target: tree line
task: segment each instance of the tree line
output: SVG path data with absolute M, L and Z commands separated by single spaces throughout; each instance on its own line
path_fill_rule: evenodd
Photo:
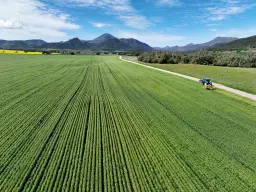
M 251 50 L 248 51 L 248 56 L 240 56 L 237 54 L 233 52 L 214 52 L 205 50 L 201 50 L 201 51 L 193 53 L 178 53 L 162 52 L 148 53 L 144 53 L 139 56 L 138 55 L 138 60 L 144 62 L 149 63 L 170 64 L 189 64 L 210 65 L 217 66 L 238 67 L 256 67 L 256 52 L 255 52 Z

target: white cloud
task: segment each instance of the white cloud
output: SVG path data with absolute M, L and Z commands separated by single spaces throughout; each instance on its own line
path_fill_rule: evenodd
M 21 21 L 17 20 L 12 20 L 8 19 L 10 20 L 0 20 L 0 29 L 21 29 L 25 26 L 24 25 Z
M 212 7 L 206 8 L 207 16 L 207 20 L 212 21 L 220 21 L 228 18 L 228 17 L 242 13 L 249 9 L 254 7 L 256 4 L 247 4 L 243 1 L 237 0 L 222 0 L 222 3 L 219 4 L 214 7 Z
M 172 6 L 170 7 L 175 6 L 180 6 L 181 4 L 182 3 L 178 0 L 158 0 L 157 3 L 158 5 L 165 6 Z
M 148 28 L 151 24 L 144 16 L 136 15 L 120 15 L 119 18 L 121 20 L 128 26 L 136 29 L 143 29 Z
M 80 6 L 93 7 L 102 8 L 110 10 L 121 11 L 129 11 L 129 12 L 134 10 L 131 4 L 130 0 L 67 0 L 65 1 L 71 2 L 75 6 Z
M 148 28 L 151 24 L 151 22 L 144 16 L 138 13 L 138 11 L 133 8 L 131 4 L 131 0 L 67 0 L 65 1 L 71 2 L 75 6 L 81 6 L 104 9 L 106 13 L 110 14 L 115 16 L 120 20 L 127 26 L 137 29 L 143 29 Z
M 216 23 L 212 23 L 210 24 L 206 24 L 207 27 L 210 27 L 220 25 Z
M 241 0 L 221 0 L 224 2 L 230 4 L 237 4 L 241 2 Z
M 164 47 L 168 45 L 172 45 L 177 44 L 183 42 L 184 39 L 185 41 L 185 36 L 173 35 L 167 33 L 155 32 L 147 32 L 129 31 L 124 31 L 120 30 L 117 34 L 115 34 L 117 37 L 122 38 L 133 38 L 146 43 L 150 45 L 151 46 L 157 46 Z
M 189 25 L 187 24 L 176 24 L 178 25 L 173 25 L 174 27 L 179 28 L 187 27 Z
M 248 8 L 244 7 L 226 7 L 224 8 L 208 8 L 207 10 L 213 15 L 233 15 L 238 14 L 243 12 Z
M 70 16 L 61 12 L 60 10 L 52 9 L 45 4 L 37 0 L 20 0 L 18 1 L 6 0 L 1 2 L 0 11 L 0 34 L 1 38 L 6 39 L 20 39 L 41 38 L 47 40 L 63 40 L 68 36 L 65 32 L 65 30 L 75 30 L 80 28 L 80 26 L 71 22 L 70 21 Z
M 222 15 L 215 15 L 208 17 L 208 20 L 211 21 L 220 21 L 226 19 L 226 16 Z
M 94 27 L 101 28 L 105 27 L 110 26 L 110 24 L 99 22 L 91 22 L 91 23 Z
M 219 30 L 217 29 L 210 29 L 211 32 L 215 32 Z

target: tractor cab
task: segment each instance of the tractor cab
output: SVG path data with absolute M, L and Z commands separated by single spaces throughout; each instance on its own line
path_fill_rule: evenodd
M 204 88 L 210 90 L 210 89 L 214 89 L 214 87 L 212 81 L 211 82 L 210 78 L 202 78 L 204 79 L 200 79 L 199 81 L 203 86 Z
M 202 85 L 208 84 L 206 85 L 211 85 L 212 83 L 210 79 L 211 78 L 204 78 L 199 81 Z

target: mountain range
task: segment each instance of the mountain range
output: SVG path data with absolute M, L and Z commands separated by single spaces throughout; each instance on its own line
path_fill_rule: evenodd
M 239 39 L 235 37 L 216 37 L 216 38 L 208 42 L 200 44 L 193 44 L 193 43 L 183 46 L 176 46 L 170 47 L 168 46 L 163 48 L 155 47 L 156 50 L 170 51 L 173 52 L 184 52 L 195 51 L 199 50 L 203 48 L 207 48 L 206 49 L 214 46 L 218 44 L 225 44 Z
M 23 49 L 31 47 L 41 46 L 47 43 L 47 42 L 44 41 L 39 39 L 36 39 L 32 40 L 27 40 L 23 41 L 19 40 L 10 41 L 4 40 L 0 40 L 0 48 L 7 49 Z
M 110 34 L 106 33 L 92 40 L 82 40 L 78 38 L 74 38 L 64 42 L 60 42 L 48 43 L 42 40 L 38 40 L 16 41 L 12 41 L 0 40 L 0 48 L 7 49 L 61 49 L 70 49 L 79 50 L 88 49 L 93 50 L 116 51 L 151 51 L 154 49 L 147 44 L 132 38 L 124 39 L 126 38 L 120 38 L 120 39 L 113 36 Z
M 194 44 L 192 43 L 185 46 L 177 46 L 169 47 L 169 46 L 162 48 L 158 47 L 152 48 L 147 44 L 132 38 L 118 38 L 111 35 L 111 34 L 106 33 L 92 40 L 82 40 L 78 38 L 74 38 L 67 41 L 63 42 L 48 43 L 42 40 L 38 39 L 21 41 L 21 40 L 10 41 L 4 40 L 0 40 L 0 48 L 5 49 L 35 49 L 39 50 L 52 49 L 59 50 L 63 49 L 78 50 L 90 49 L 91 50 L 116 51 L 143 51 L 147 52 L 155 50 L 167 51 L 174 52 L 183 52 L 196 51 L 204 48 L 212 50 L 220 50 L 245 49 L 249 47 L 256 47 L 256 36 L 245 38 L 239 39 L 235 37 L 218 37 L 208 42 L 200 44 Z

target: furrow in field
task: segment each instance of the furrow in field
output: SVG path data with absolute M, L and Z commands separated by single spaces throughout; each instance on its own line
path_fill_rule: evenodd
M 34 161 L 29 171 L 23 181 L 19 186 L 19 191 L 24 191 L 22 190 L 26 188 L 25 187 L 30 178 L 32 173 L 38 162 L 40 162 L 41 155 L 43 154 L 45 149 L 47 150 L 48 149 L 48 145 L 50 145 L 50 153 L 48 157 L 53 153 L 54 149 L 55 146 L 63 125 L 64 125 L 68 118 L 67 118 L 72 108 L 72 105 L 74 101 L 76 98 L 76 96 L 82 85 L 83 81 L 82 82 L 77 89 L 73 94 L 69 100 L 59 119 L 54 127 L 51 132 L 44 144 L 41 150 Z M 57 139 L 55 138 L 56 136 L 57 138 Z M 56 131 L 56 135 L 55 133 Z M 46 161 L 47 163 L 47 160 Z

